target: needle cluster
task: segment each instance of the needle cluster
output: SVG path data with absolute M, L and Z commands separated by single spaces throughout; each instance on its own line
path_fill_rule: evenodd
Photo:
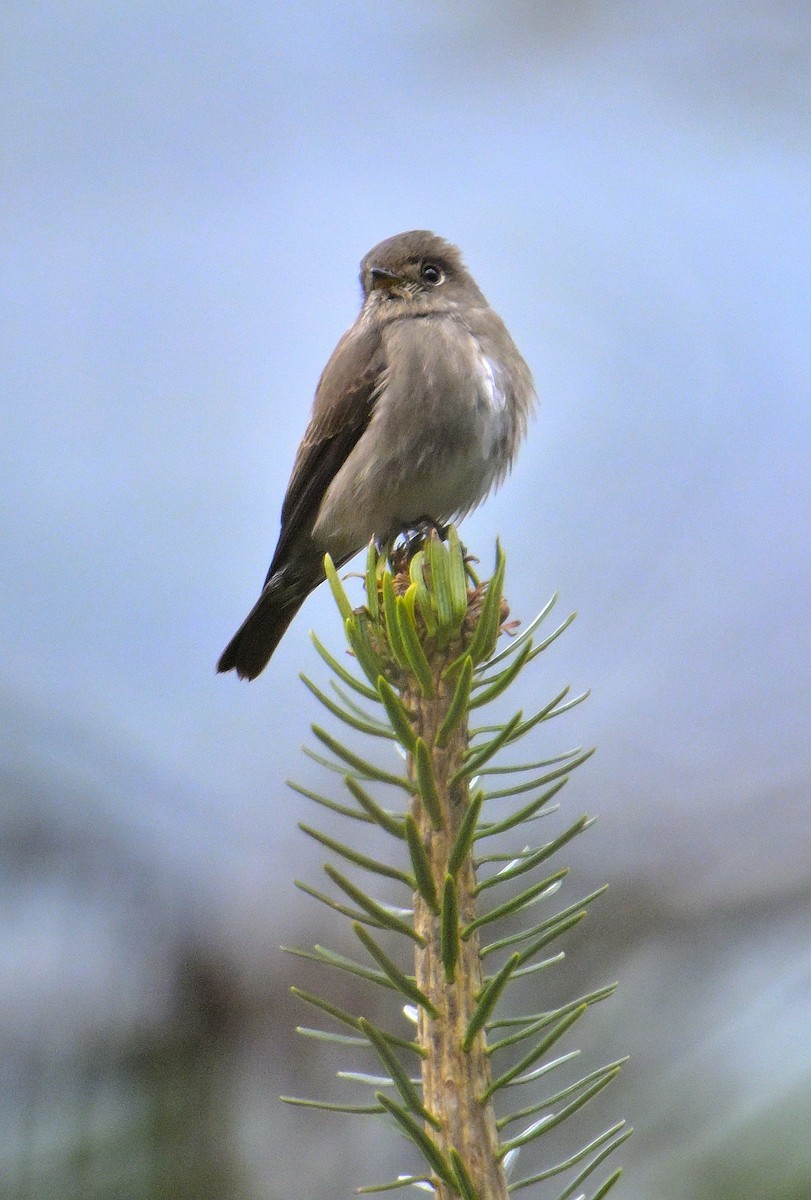
M 363 1104 L 287 1098 L 288 1102 L 352 1114 L 384 1113 L 415 1146 L 422 1166 L 387 1182 L 359 1189 L 363 1194 L 413 1186 L 431 1191 L 440 1200 L 501 1200 L 534 1184 L 546 1198 L 587 1200 L 580 1186 L 631 1133 L 620 1120 L 565 1158 L 519 1178 L 514 1170 L 519 1151 L 571 1117 L 616 1078 L 621 1061 L 572 1078 L 571 1030 L 592 1005 L 611 995 L 614 984 L 593 990 L 562 1005 L 519 1016 L 505 1014 L 505 999 L 516 981 L 544 973 L 564 956 L 552 946 L 581 920 L 602 889 L 557 909 L 553 900 L 568 872 L 550 860 L 593 822 L 584 814 L 545 842 L 525 844 L 539 821 L 559 807 L 559 797 L 570 776 L 593 752 L 579 748 L 539 760 L 504 762 L 505 751 L 584 699 L 564 689 L 526 717 L 521 711 L 502 723 L 471 724 L 569 626 L 571 616 L 542 638 L 539 631 L 554 606 L 554 597 L 530 625 L 496 650 L 509 612 L 503 597 L 505 558 L 499 546 L 492 578 L 479 582 L 452 527 L 445 542 L 435 534 L 390 558 L 369 547 L 363 607 L 354 610 L 329 558 L 325 567 L 358 672 L 332 655 L 316 637 L 315 648 L 333 676 L 327 692 L 302 675 L 308 688 L 333 716 L 354 730 L 400 747 L 401 763 L 384 768 L 317 724 L 312 727 L 320 749 L 306 752 L 339 777 L 348 796 L 341 802 L 292 784 L 320 806 L 341 813 L 357 831 L 375 824 L 391 838 L 393 862 L 380 860 L 305 823 L 301 828 L 331 853 L 324 870 L 333 890 L 297 886 L 350 921 L 362 955 L 358 960 L 319 946 L 294 952 L 398 994 L 412 1031 L 384 1028 L 323 998 L 297 989 L 299 997 L 344 1030 L 301 1030 L 308 1035 L 373 1051 L 382 1066 L 382 1076 L 341 1071 L 341 1077 L 367 1090 Z M 400 890 L 400 905 L 373 894 L 365 880 Z M 518 1108 L 507 1099 L 529 1086 L 542 1093 Z M 615 1169 L 588 1198 L 604 1197 L 620 1175 Z

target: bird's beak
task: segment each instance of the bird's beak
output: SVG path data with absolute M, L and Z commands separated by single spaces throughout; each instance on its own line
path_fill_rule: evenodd
M 371 289 L 379 289 L 392 290 L 403 282 L 402 276 L 383 268 L 374 266 L 370 268 L 371 282 Z

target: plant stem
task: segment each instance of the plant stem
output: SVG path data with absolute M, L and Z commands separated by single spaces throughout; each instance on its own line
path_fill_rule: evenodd
M 415 894 L 415 930 L 426 942 L 415 950 L 416 983 L 438 1011 L 434 1018 L 423 1008 L 419 1009 L 418 1042 L 428 1052 L 422 1060 L 423 1105 L 439 1122 L 439 1131 L 429 1130 L 447 1160 L 454 1149 L 480 1200 L 507 1200 L 508 1190 L 498 1154 L 499 1138 L 492 1104 L 485 1097 L 492 1078 L 484 1031 L 477 1033 L 468 1051 L 462 1046 L 483 985 L 478 933 L 460 941 L 449 981 L 447 951 L 443 957 L 442 917 L 432 911 L 420 894 Z M 466 777 L 451 782 L 463 767 L 468 738 L 466 719 L 455 726 L 442 749 L 435 745 L 453 697 L 456 683 L 440 677 L 448 659 L 440 653 L 432 663 L 433 693 L 428 699 L 414 679 L 405 685 L 401 698 L 411 715 L 414 731 L 430 749 L 442 826 L 437 830 L 419 795 L 414 797 L 413 816 L 430 865 L 437 897 L 444 894 L 451 850 L 471 797 Z M 455 875 L 459 929 L 466 927 L 476 917 L 475 874 L 470 853 L 466 854 Z M 436 1179 L 436 1200 L 455 1200 L 465 1192 Z M 409 775 L 415 780 L 414 761 L 409 756 Z

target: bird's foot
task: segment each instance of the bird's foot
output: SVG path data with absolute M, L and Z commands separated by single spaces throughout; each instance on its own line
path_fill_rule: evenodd
M 440 523 L 430 516 L 426 515 L 419 518 L 414 527 L 415 534 L 425 539 L 433 532 L 443 541 L 447 540 L 449 525 Z
M 425 515 L 415 521 L 403 522 L 398 532 L 398 536 L 402 538 L 402 542 L 398 548 L 399 552 L 409 559 L 421 548 L 428 539 L 434 533 L 443 541 L 447 539 L 448 526 L 440 524 L 432 517 Z

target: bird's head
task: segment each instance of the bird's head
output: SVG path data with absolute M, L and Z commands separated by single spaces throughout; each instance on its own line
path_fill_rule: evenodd
M 385 307 L 392 305 L 409 310 L 434 311 L 447 310 L 464 297 L 468 303 L 483 298 L 466 268 L 457 248 L 429 231 L 416 230 L 398 234 L 378 244 L 364 258 L 361 264 L 360 279 L 365 306 Z

